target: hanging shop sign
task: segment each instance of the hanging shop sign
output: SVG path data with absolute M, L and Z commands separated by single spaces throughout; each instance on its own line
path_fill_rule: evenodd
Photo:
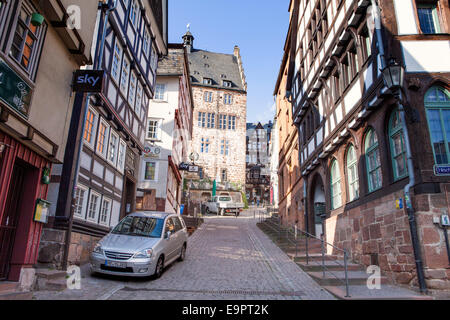
M 45 200 L 41 199 L 37 199 L 36 204 L 34 216 L 34 221 L 37 222 L 46 223 L 48 222 L 49 210 L 51 203 Z
M 153 158 L 158 159 L 160 158 L 161 151 L 160 147 L 154 146 L 146 146 L 143 151 L 145 157 Z
M 186 163 L 181 163 L 179 166 L 179 170 L 182 171 L 186 171 L 194 173 L 198 173 L 199 171 L 199 167 L 195 165 L 191 165 Z
M 74 74 L 72 86 L 73 91 L 78 92 L 100 93 L 103 89 L 104 75 L 104 70 L 77 70 Z
M 448 165 L 435 165 L 434 168 L 434 174 L 437 176 L 450 176 L 450 166 Z
M 31 87 L 17 74 L 12 70 L 4 60 L 0 59 L 0 100 L 18 112 L 22 115 L 26 117 L 28 116 L 29 109 L 31 101 L 32 91 Z

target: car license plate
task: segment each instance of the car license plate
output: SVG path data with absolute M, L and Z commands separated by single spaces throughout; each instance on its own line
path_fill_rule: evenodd
M 111 261 L 105 260 L 105 266 L 120 268 L 124 268 L 125 270 L 126 266 L 126 263 L 120 262 Z

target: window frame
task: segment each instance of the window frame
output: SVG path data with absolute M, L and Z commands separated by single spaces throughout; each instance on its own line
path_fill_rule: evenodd
M 111 127 L 110 131 L 108 143 L 107 160 L 108 163 L 115 167 L 117 166 L 118 155 L 120 138 L 119 134 L 117 134 Z M 110 159 L 111 155 L 111 147 L 112 137 L 116 138 L 116 141 L 114 147 L 114 160 L 112 160 Z
M 101 206 L 99 212 L 99 224 L 104 226 L 108 226 L 110 225 L 110 221 L 112 209 L 112 200 L 108 198 L 103 196 L 101 200 Z M 104 210 L 104 206 L 105 202 L 108 202 L 109 204 L 108 211 L 106 215 L 106 222 L 102 222 L 102 218 Z
M 167 101 L 167 94 L 166 96 L 167 89 L 166 91 L 167 85 L 164 83 L 156 83 L 155 87 L 155 91 L 153 100 L 158 101 Z M 162 94 L 161 92 L 162 89 Z
M 122 139 L 120 139 L 119 144 L 118 151 L 117 164 L 117 168 L 119 172 L 123 174 L 124 173 L 126 156 L 127 149 L 127 145 L 125 141 Z M 123 148 L 123 153 L 121 153 L 121 148 Z
M 77 190 L 83 190 L 84 192 L 83 202 L 81 204 L 81 210 L 80 214 L 77 214 L 77 210 L 80 204 L 79 201 L 79 195 L 76 194 L 76 201 L 74 211 L 74 217 L 77 218 L 84 220 L 86 219 L 87 210 L 87 206 L 90 195 L 89 194 L 89 188 L 82 184 L 77 184 Z
M 400 180 L 408 176 L 407 163 L 406 153 L 405 140 L 402 127 L 400 115 L 398 107 L 392 111 L 388 123 L 388 132 L 390 152 L 393 173 L 394 181 Z M 394 139 L 393 138 L 400 134 L 401 138 L 402 151 L 398 154 L 395 153 Z M 398 175 L 398 169 L 396 159 L 402 156 L 403 158 L 403 164 L 406 172 L 402 175 Z M 392 128 L 392 123 L 396 114 L 398 118 L 399 124 L 396 128 Z
M 127 101 L 128 99 L 128 94 L 129 84 L 131 72 L 131 62 L 129 58 L 125 56 L 124 56 L 122 60 L 122 65 L 120 78 L 120 82 L 119 89 L 126 99 Z M 126 76 L 126 83 L 124 80 L 124 76 Z M 125 69 L 125 63 L 127 64 Z
M 106 159 L 107 153 L 109 146 L 109 138 L 110 126 L 106 120 L 102 117 L 100 117 L 99 125 L 98 126 L 95 152 L 103 158 Z M 99 131 L 102 125 L 106 126 L 105 127 L 105 132 L 104 139 L 105 139 L 102 144 L 103 146 L 103 151 L 98 150 L 99 144 L 100 133 Z
M 143 163 L 144 169 L 143 167 L 144 179 L 146 181 L 157 182 L 158 180 L 158 170 L 157 172 L 158 166 L 158 161 L 143 161 Z M 147 164 L 149 164 L 152 163 L 154 164 L 153 169 L 153 179 L 151 179 L 147 178 Z
M 95 150 L 97 135 L 98 124 L 99 116 L 98 112 L 90 105 L 89 104 L 88 114 L 86 118 L 85 131 L 83 134 L 83 138 L 84 144 L 92 150 Z M 88 123 L 88 118 L 90 111 L 94 116 L 94 117 L 91 129 L 91 142 L 86 141 L 86 136 L 88 128 L 87 121 Z
M 147 127 L 146 136 L 146 140 L 155 141 L 161 141 L 161 127 L 162 119 L 156 118 L 148 118 L 147 121 Z M 150 130 L 150 124 L 151 120 L 152 122 L 156 122 L 155 131 L 155 137 L 151 137 L 149 136 Z
M 434 164 L 437 166 L 450 164 L 450 147 L 449 145 L 450 141 L 450 137 L 446 134 L 445 123 L 442 114 L 442 110 L 448 110 L 450 113 L 450 92 L 445 88 L 441 86 L 431 86 L 426 92 L 424 98 L 424 105 L 427 122 L 428 131 L 430 138 L 430 142 L 433 154 Z M 430 110 L 439 111 L 440 127 L 443 136 L 446 154 L 447 159 L 447 163 L 438 163 L 432 134 L 430 128 L 430 119 L 429 112 Z M 447 97 L 448 101 L 443 102 L 439 102 L 427 101 L 427 97 L 431 92 L 431 90 L 438 90 L 443 92 Z
M 30 79 L 34 81 L 37 74 L 37 71 L 42 53 L 47 27 L 47 23 L 45 22 L 40 26 L 36 27 L 36 34 L 30 28 L 32 14 L 37 11 L 29 0 L 23 0 L 17 8 L 15 12 L 13 25 L 11 28 L 11 34 L 7 38 L 8 44 L 6 53 L 16 64 Z M 22 59 L 24 55 L 24 50 L 28 37 L 31 33 L 33 41 L 33 48 L 31 48 L 31 53 L 28 62 L 28 67 L 23 65 L 22 64 Z M 19 48 L 14 44 L 14 40 L 17 30 L 19 23 L 24 30 L 21 36 L 22 40 Z M 20 14 L 23 9 L 27 14 L 27 21 L 23 22 L 20 18 Z M 20 52 L 20 56 L 17 58 L 11 53 L 13 47 Z
M 433 2 L 423 1 L 414 1 L 415 5 L 416 11 L 415 9 L 418 25 L 418 30 L 419 28 L 421 34 L 428 34 L 426 35 L 438 34 L 442 33 L 442 30 L 440 18 L 439 5 L 438 1 Z M 433 27 L 435 32 L 431 33 L 425 33 L 423 30 L 419 13 L 419 9 L 426 9 L 424 8 L 431 9 L 432 9 L 433 25 L 434 23 Z
M 339 164 L 337 160 L 338 159 L 333 159 L 330 166 L 330 190 L 331 210 L 334 210 L 339 208 L 342 207 L 343 203 L 342 198 L 342 190 L 341 183 L 342 177 L 340 171 Z M 336 180 L 333 180 L 337 177 L 334 177 L 333 173 L 333 169 L 337 166 L 337 172 L 339 176 Z M 333 187 L 335 184 L 338 188 L 338 193 L 336 196 L 333 192 Z M 338 205 L 334 202 L 335 198 L 340 200 L 339 201 L 339 205 Z
M 143 98 L 144 93 L 142 83 L 138 80 L 137 79 L 136 94 L 134 109 L 136 115 L 137 115 L 139 119 L 141 119 L 141 115 Z
M 359 183 L 358 162 L 358 158 L 356 153 L 356 149 L 353 144 L 350 144 L 346 152 L 346 162 L 347 176 L 348 194 L 348 198 L 349 202 L 359 199 L 360 195 L 359 188 Z M 355 177 L 352 181 L 350 173 L 352 169 L 353 169 L 355 173 Z M 353 160 L 349 161 L 349 157 L 350 151 L 352 151 L 354 156 Z M 352 196 L 351 188 L 353 189 L 354 193 Z
M 136 30 L 137 30 L 139 22 L 139 4 L 137 0 L 131 0 L 129 12 L 129 20 L 134 28 Z M 132 16 L 132 15 L 134 12 L 134 20 Z
M 378 137 L 375 130 L 371 127 L 366 133 L 364 137 L 364 145 L 366 165 L 366 171 L 368 182 L 368 192 L 371 193 L 376 191 L 382 188 L 383 184 L 382 168 Z M 371 168 L 370 166 L 369 153 L 373 152 L 377 152 L 378 153 L 377 157 L 380 163 L 376 168 Z M 376 187 L 372 185 L 372 182 L 370 177 L 372 172 L 378 171 L 379 169 L 379 186 Z M 376 142 L 372 145 L 368 147 L 369 134 L 376 136 Z
M 86 220 L 98 224 L 99 213 L 100 211 L 101 198 L 101 194 L 97 192 L 92 189 L 90 189 L 89 198 L 86 214 Z M 97 198 L 96 209 L 94 214 L 94 218 L 90 218 L 89 216 L 91 209 L 91 200 L 93 196 L 96 196 Z
M 122 62 L 124 54 L 124 51 L 122 46 L 119 41 L 117 35 L 115 38 L 115 43 L 113 49 L 112 59 L 111 64 L 111 77 L 116 84 L 120 87 L 120 81 L 122 70 Z M 114 75 L 114 70 L 116 65 L 117 71 L 117 73 L 115 77 Z M 116 52 L 116 48 L 120 48 L 120 52 Z M 120 59 L 116 60 L 118 54 L 119 56 L 120 54 Z M 117 63 L 114 62 L 117 61 Z

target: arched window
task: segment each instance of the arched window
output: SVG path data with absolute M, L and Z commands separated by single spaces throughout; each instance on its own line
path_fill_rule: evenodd
M 380 156 L 378 142 L 376 134 L 374 130 L 370 129 L 367 133 L 365 139 L 365 145 L 366 163 L 367 169 L 368 182 L 369 193 L 382 187 L 382 177 Z
M 331 208 L 332 210 L 338 208 L 342 205 L 341 188 L 341 177 L 337 160 L 333 160 L 331 167 Z
M 394 180 L 398 180 L 403 178 L 407 176 L 408 174 L 407 170 L 406 153 L 402 124 L 398 108 L 396 108 L 392 113 L 389 120 L 389 125 L 388 130 L 390 147 L 392 163 L 394 176 Z
M 351 144 L 347 151 L 346 157 L 347 171 L 348 186 L 349 194 L 349 201 L 353 201 L 359 197 L 359 181 L 358 172 L 357 159 L 355 149 Z
M 448 91 L 441 87 L 433 87 L 425 94 L 425 105 L 428 123 L 436 165 L 450 164 L 450 95 Z

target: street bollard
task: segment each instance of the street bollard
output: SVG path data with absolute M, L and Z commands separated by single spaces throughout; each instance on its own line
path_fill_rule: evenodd
M 309 257 L 308 246 L 308 242 L 309 234 L 306 234 L 305 241 L 306 257 L 306 263 L 308 266 L 309 262 Z

